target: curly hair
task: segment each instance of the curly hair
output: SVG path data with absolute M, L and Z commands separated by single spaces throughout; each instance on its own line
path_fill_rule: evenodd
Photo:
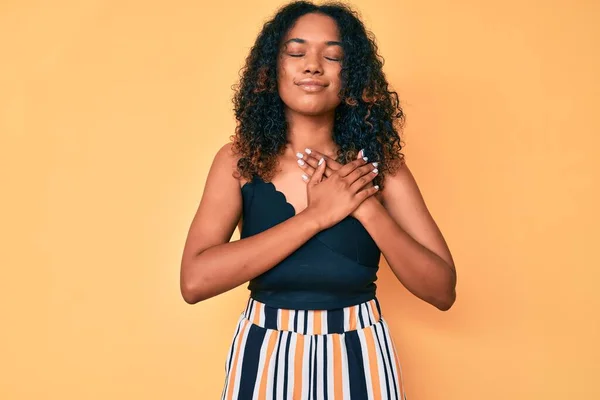
M 333 134 L 333 139 L 338 148 L 337 161 L 345 164 L 355 159 L 361 148 L 371 161 L 379 161 L 379 173 L 373 182 L 383 188 L 383 179 L 386 173 L 392 173 L 404 162 L 403 147 L 399 133 L 404 125 L 404 114 L 400 106 L 397 93 L 390 89 L 383 72 L 383 58 L 379 55 L 373 34 L 366 30 L 357 13 L 346 5 L 339 3 L 317 5 L 304 1 L 296 1 L 283 6 L 272 19 L 265 23 L 252 48 L 241 71 L 239 84 L 234 85 L 235 92 L 233 100 L 237 123 L 235 134 L 231 136 L 233 152 L 239 155 L 237 170 L 242 177 L 249 180 L 256 174 L 266 181 L 273 177 L 278 156 L 283 154 L 287 141 L 287 123 L 284 112 L 284 104 L 277 91 L 277 62 L 282 40 L 298 18 L 308 13 L 319 13 L 329 16 L 336 21 L 340 34 L 344 56 L 341 67 L 341 89 L 339 95 L 342 102 L 336 107 Z

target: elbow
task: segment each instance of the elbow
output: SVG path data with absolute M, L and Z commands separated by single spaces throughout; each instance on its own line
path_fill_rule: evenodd
M 202 289 L 204 286 L 200 277 L 196 277 L 196 279 L 192 279 L 191 277 L 187 277 L 183 273 L 180 280 L 180 291 L 184 301 L 189 304 L 192 305 L 196 304 L 206 299 Z
M 196 304 L 201 301 L 200 297 L 192 290 L 188 287 L 184 288 L 183 286 L 181 289 L 181 293 L 183 298 L 186 303 L 192 305 Z
M 453 306 L 456 301 L 456 296 L 455 281 L 445 295 L 438 298 L 434 305 L 441 311 L 447 311 Z
M 445 290 L 445 294 L 438 302 L 436 306 L 440 311 L 447 311 L 453 306 L 456 301 L 456 289 L 457 279 L 456 270 L 454 265 L 451 265 L 450 272 L 448 278 L 447 290 Z
M 456 294 L 454 291 L 453 294 L 450 296 L 442 300 L 435 303 L 435 307 L 441 311 L 448 311 L 454 304 L 456 300 Z

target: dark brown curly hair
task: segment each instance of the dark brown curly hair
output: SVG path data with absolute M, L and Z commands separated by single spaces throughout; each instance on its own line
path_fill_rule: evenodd
M 372 34 L 366 30 L 357 13 L 344 4 L 336 3 L 317 5 L 304 1 L 295 1 L 281 8 L 272 19 L 265 23 L 241 71 L 241 78 L 235 89 L 233 101 L 237 125 L 235 132 L 231 137 L 233 151 L 240 156 L 236 167 L 240 175 L 250 181 L 255 174 L 268 182 L 274 175 L 278 156 L 283 154 L 287 141 L 287 124 L 284 112 L 284 104 L 277 91 L 277 62 L 282 40 L 298 18 L 308 13 L 320 13 L 335 19 L 339 30 L 344 54 L 341 72 L 342 89 L 339 94 L 342 101 L 335 111 L 333 138 L 338 147 L 337 161 L 343 163 L 356 159 L 359 150 L 363 148 L 366 156 L 372 161 L 378 161 L 380 172 L 373 182 L 383 188 L 383 178 L 386 173 L 392 173 L 404 162 L 403 147 L 399 133 L 404 125 L 404 114 L 400 106 L 397 93 L 390 89 L 382 70 L 383 62 Z

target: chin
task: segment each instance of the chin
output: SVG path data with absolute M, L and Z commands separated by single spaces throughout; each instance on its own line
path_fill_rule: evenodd
M 302 115 L 311 116 L 319 116 L 329 114 L 335 111 L 337 105 L 325 104 L 317 104 L 311 105 L 304 104 L 300 105 L 295 105 L 291 107 L 287 106 L 294 112 Z

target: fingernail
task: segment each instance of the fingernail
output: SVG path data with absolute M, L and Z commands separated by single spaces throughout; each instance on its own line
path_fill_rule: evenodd
M 364 162 L 365 161 L 368 161 L 368 157 L 363 157 Z
M 300 166 L 302 166 L 306 163 L 301 159 L 298 159 L 297 161 Z
M 307 154 L 311 154 L 311 150 L 308 148 L 306 148 L 305 151 Z
M 361 157 L 365 156 L 364 155 L 364 149 L 361 149 L 359 152 Z
M 321 158 L 318 163 L 318 165 L 320 165 L 324 162 L 324 158 Z
M 376 174 L 378 173 L 378 169 L 376 168 L 371 171 Z
M 295 154 L 297 155 L 296 156 L 299 158 L 303 158 L 303 154 L 299 152 Z
M 379 186 L 378 185 L 374 185 L 374 188 L 377 190 L 379 190 Z
M 302 177 L 303 180 L 306 181 L 308 180 L 308 176 L 305 174 L 303 174 Z
M 378 162 L 374 162 L 371 164 L 375 167 L 378 167 Z

